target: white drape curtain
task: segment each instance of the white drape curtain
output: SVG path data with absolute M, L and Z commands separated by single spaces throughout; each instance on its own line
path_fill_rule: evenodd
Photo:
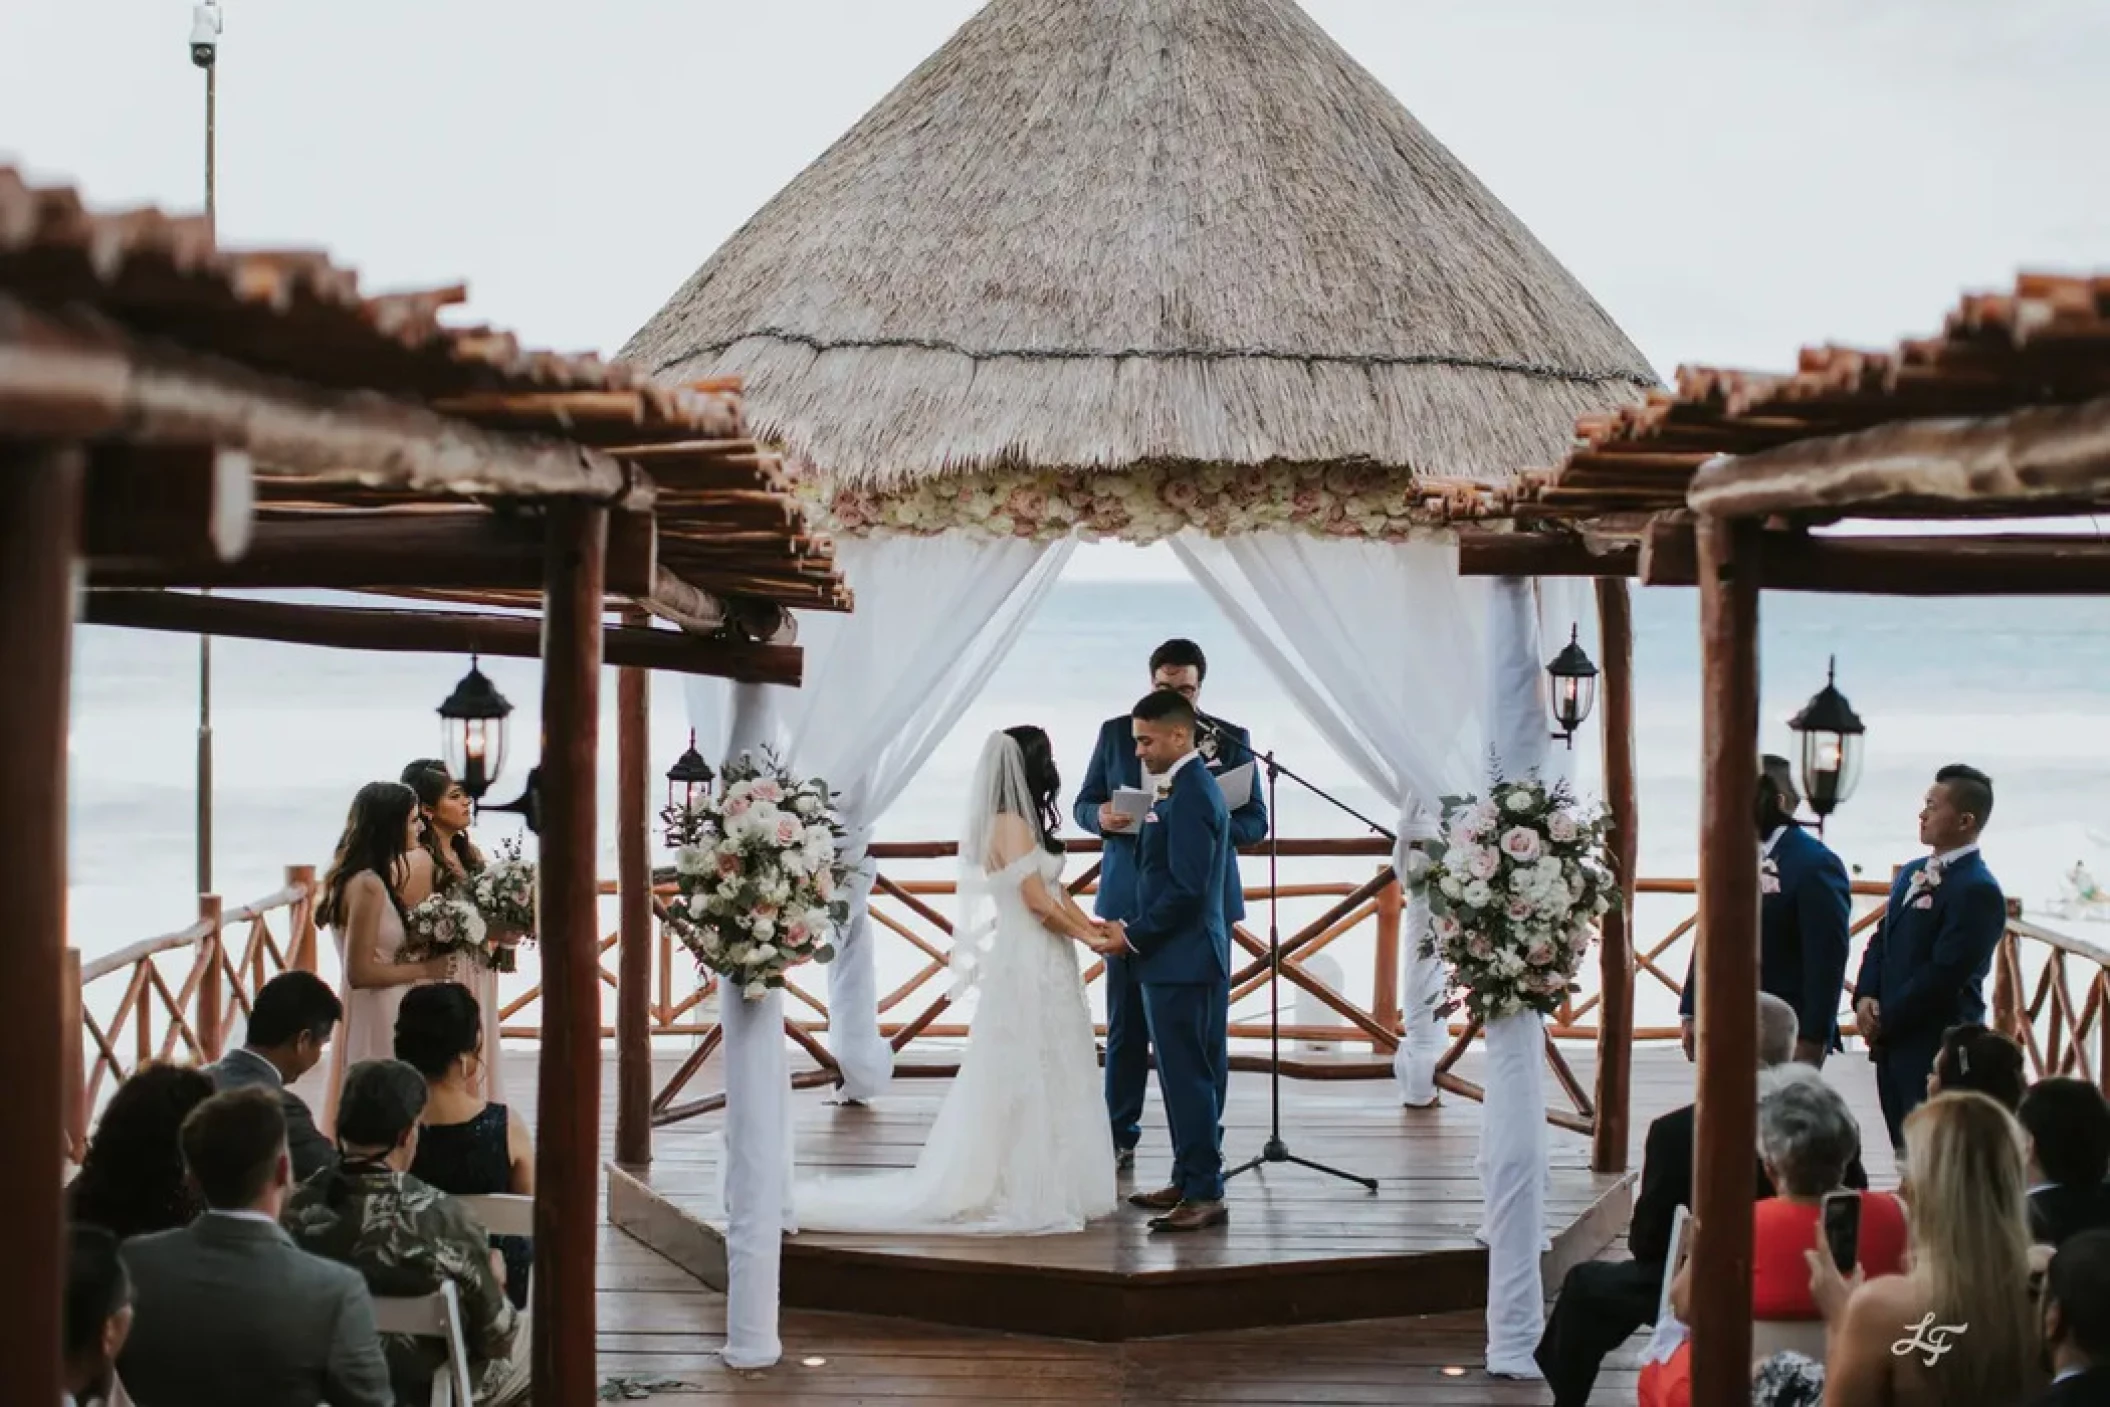
M 1217 540 L 1190 533 L 1173 540 L 1174 549 L 1338 755 L 1392 808 L 1401 845 L 1393 864 L 1404 873 L 1406 845 L 1436 834 L 1440 797 L 1476 789 L 1484 776 L 1484 730 L 1480 719 L 1485 584 L 1458 576 L 1455 544 L 1438 540 L 1386 544 L 1285 532 Z M 1394 1063 L 1403 1102 L 1424 1106 L 1435 1102 L 1434 1069 L 1446 1039 L 1435 1011 L 1446 985 L 1441 963 L 1419 951 L 1430 918 L 1424 899 L 1411 895 L 1405 917 L 1404 1036 Z

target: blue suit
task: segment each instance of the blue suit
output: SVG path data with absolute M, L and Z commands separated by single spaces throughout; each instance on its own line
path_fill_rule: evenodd
M 1846 866 L 1819 838 L 1790 822 L 1762 863 L 1759 988 L 1797 1008 L 1801 1040 L 1839 1049 L 1837 1019 L 1849 957 L 1852 893 Z M 1696 1008 L 1694 966 L 1690 964 L 1679 1010 L 1681 1017 L 1691 1018 Z
M 1894 1148 L 1903 1147 L 1902 1122 L 1925 1097 L 1925 1085 L 1947 1027 L 1982 1022 L 1987 1010 L 1982 988 L 2007 922 L 2004 894 L 1976 849 L 1942 867 L 1939 884 L 1916 890 L 1912 881 L 1929 863 L 1924 857 L 1904 867 L 1895 879 L 1885 913 L 1866 950 L 1855 985 L 1856 1000 L 1873 997 L 1879 1005 L 1879 1033 L 1872 1052 L 1883 1110 Z
M 1169 794 L 1156 803 L 1137 831 L 1137 914 L 1127 925 L 1134 979 L 1139 987 L 1150 1040 L 1157 1053 L 1159 1078 L 1174 1150 L 1173 1182 L 1188 1201 L 1216 1201 L 1223 1195 L 1221 1120 L 1228 1079 L 1227 1015 L 1230 966 L 1230 922 L 1223 911 L 1226 876 L 1234 867 L 1229 814 L 1212 773 L 1192 760 L 1174 773 Z
M 1106 834 L 1100 827 L 1098 812 L 1116 787 L 1140 787 L 1141 769 L 1135 750 L 1131 719 L 1124 714 L 1103 723 L 1072 812 L 1079 826 L 1104 841 L 1095 910 L 1100 917 L 1132 921 L 1140 911 L 1137 896 L 1137 832 Z M 1106 960 L 1107 1037 L 1105 1067 L 1105 1090 L 1116 1147 L 1130 1150 L 1138 1144 L 1150 1062 L 1150 1044 L 1134 960 L 1114 956 Z M 1234 848 L 1255 845 L 1267 835 L 1269 819 L 1258 775 L 1248 802 L 1230 815 L 1230 837 Z M 1242 765 L 1253 759 L 1247 731 L 1223 720 L 1211 720 L 1225 738 L 1215 744 L 1216 757 L 1203 756 L 1213 773 Z M 1227 925 L 1245 918 L 1243 885 L 1234 859 L 1225 876 L 1223 909 Z

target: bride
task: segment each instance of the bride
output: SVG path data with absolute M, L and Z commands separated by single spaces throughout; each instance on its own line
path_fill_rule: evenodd
M 1011 1235 L 1071 1232 L 1116 1209 L 1115 1160 L 1079 955 L 1100 932 L 1059 883 L 1065 857 L 1057 831 L 1059 778 L 1047 735 L 1038 727 L 1018 726 L 990 735 L 978 762 L 960 846 L 960 911 L 953 960 L 959 983 L 979 993 L 967 1048 L 913 1169 L 796 1182 L 792 1193 L 796 1223 L 803 1230 Z

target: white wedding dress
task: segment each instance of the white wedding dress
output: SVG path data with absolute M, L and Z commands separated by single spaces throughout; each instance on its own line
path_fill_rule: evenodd
M 795 1180 L 793 1214 L 799 1230 L 878 1233 L 1020 1235 L 1072 1232 L 1115 1210 L 1117 1199 L 1113 1146 L 1077 943 L 1044 928 L 1025 903 L 1020 886 L 1035 874 L 1052 891 L 1059 884 L 1065 857 L 1040 845 L 991 873 L 975 856 L 988 853 L 994 813 L 1011 809 L 1020 769 L 1016 744 L 998 732 L 985 750 L 968 836 L 963 842 L 962 918 L 953 961 L 979 995 L 965 1052 L 913 1169 Z

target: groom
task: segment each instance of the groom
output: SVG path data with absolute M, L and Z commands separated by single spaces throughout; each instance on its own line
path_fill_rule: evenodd
M 1178 692 L 1157 689 L 1131 710 L 1136 757 L 1156 782 L 1157 799 L 1139 826 L 1136 847 L 1136 916 L 1106 920 L 1099 952 L 1132 968 L 1158 1064 L 1159 1081 L 1174 1149 L 1173 1182 L 1161 1191 L 1132 1195 L 1133 1204 L 1164 1213 L 1150 1222 L 1152 1231 L 1189 1232 L 1226 1223 L 1220 1125 L 1228 1076 L 1229 922 L 1224 911 L 1226 877 L 1233 864 L 1230 817 L 1220 789 L 1195 747 L 1197 718 L 1193 706 Z
M 1133 920 L 1140 911 L 1137 895 L 1137 842 L 1140 825 L 1115 811 L 1110 801 L 1114 788 L 1147 786 L 1129 714 L 1104 721 L 1073 810 L 1079 826 L 1105 841 L 1095 909 L 1102 919 Z M 1137 964 L 1117 954 L 1107 957 L 1105 977 L 1107 1025 L 1104 1089 L 1120 1170 L 1131 1168 L 1139 1137 L 1150 1065 L 1150 1039 L 1135 971 Z M 1200 646 L 1186 639 L 1170 639 L 1161 644 L 1149 657 L 1151 688 L 1177 695 L 1195 708 L 1198 733 L 1193 743 L 1212 774 L 1253 761 L 1246 730 L 1230 722 L 1202 714 L 1197 706 L 1208 666 Z M 1230 815 L 1230 835 L 1234 849 L 1256 844 L 1266 836 L 1269 822 L 1263 791 L 1256 781 L 1245 804 Z M 1243 887 L 1234 858 L 1225 875 L 1224 914 L 1227 927 L 1245 918 Z

